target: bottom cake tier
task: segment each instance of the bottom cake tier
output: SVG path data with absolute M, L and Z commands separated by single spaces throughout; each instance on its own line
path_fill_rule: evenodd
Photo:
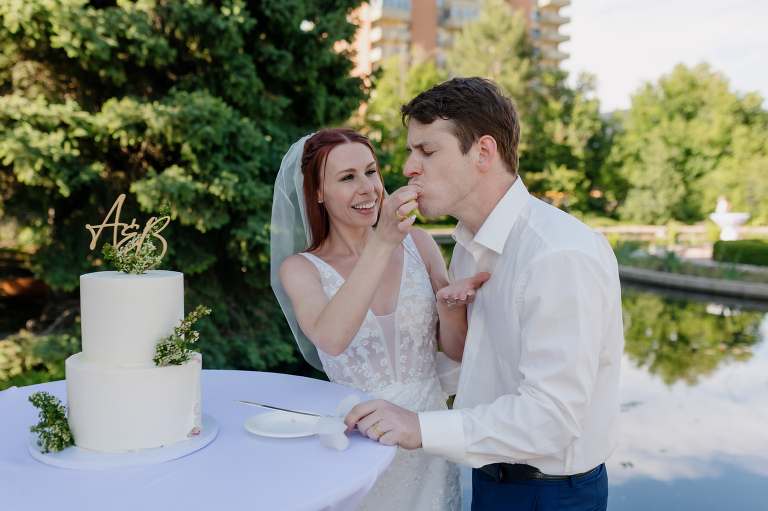
M 137 364 L 121 366 L 96 364 L 83 360 L 82 353 L 77 353 L 66 360 L 67 402 L 68 422 L 77 447 L 99 451 L 130 451 L 160 447 L 182 441 L 201 432 L 201 377 L 202 359 L 200 354 L 183 364 L 159 367 L 153 364 Z

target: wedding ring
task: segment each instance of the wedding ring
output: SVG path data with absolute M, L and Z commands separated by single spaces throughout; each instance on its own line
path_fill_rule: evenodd
M 400 214 L 398 209 L 395 213 L 397 219 L 400 221 L 402 221 L 406 220 L 407 217 Z
M 384 433 L 378 426 L 378 422 L 377 422 L 373 424 L 372 428 L 380 438 L 382 435 L 383 437 Z

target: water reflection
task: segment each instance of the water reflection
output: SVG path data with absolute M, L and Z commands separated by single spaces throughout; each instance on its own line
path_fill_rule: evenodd
M 744 362 L 752 358 L 752 347 L 761 340 L 758 330 L 765 313 L 759 312 L 750 312 L 712 301 L 707 303 L 687 302 L 665 296 L 624 288 L 622 299 L 624 316 L 625 352 L 636 365 L 643 367 L 651 374 L 660 376 L 666 384 L 671 385 L 681 380 L 693 386 L 704 376 L 709 376 L 721 366 L 734 362 Z
M 707 296 L 694 296 L 686 300 L 626 287 L 623 296 L 626 347 L 623 359 L 620 394 L 622 409 L 621 445 L 608 461 L 610 484 L 609 508 L 613 511 L 759 509 L 768 509 L 768 341 L 768 320 L 765 313 Z

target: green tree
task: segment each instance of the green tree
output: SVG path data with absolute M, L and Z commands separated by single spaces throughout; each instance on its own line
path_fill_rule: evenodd
M 492 79 L 500 85 L 524 108 L 530 106 L 530 83 L 537 75 L 537 63 L 534 57 L 534 50 L 529 37 L 522 11 L 513 12 L 508 3 L 501 0 L 488 0 L 482 9 L 478 18 L 467 24 L 463 31 L 455 37 L 455 42 L 448 56 L 448 67 L 451 73 L 457 76 L 480 76 Z
M 541 67 L 532 43 L 521 11 L 513 12 L 508 3 L 496 0 L 486 3 L 477 19 L 468 24 L 456 40 L 448 59 L 450 73 L 459 76 L 481 76 L 493 79 L 507 91 L 517 104 L 521 121 L 520 172 L 530 192 L 540 197 L 549 197 L 557 205 L 571 211 L 605 211 L 608 207 L 605 191 L 611 180 L 605 177 L 603 163 L 610 151 L 609 125 L 599 116 L 599 103 L 594 94 L 594 78 L 588 75 L 582 76 L 574 90 L 566 85 L 567 74 L 559 70 Z M 590 193 L 595 190 L 601 192 L 593 197 Z
M 768 221 L 768 145 L 768 112 L 762 108 L 763 98 L 756 94 L 747 94 L 741 99 L 745 110 L 751 113 L 749 120 L 734 127 L 731 136 L 731 144 L 719 160 L 712 172 L 703 177 L 701 183 L 703 207 L 704 212 L 713 211 L 717 196 L 725 195 L 730 202 L 733 211 L 748 212 L 751 216 L 751 222 L 758 225 L 765 225 Z
M 304 367 L 268 284 L 268 248 L 272 187 L 283 153 L 301 136 L 320 127 L 343 123 L 366 96 L 361 80 L 348 75 L 352 66 L 347 54 L 334 51 L 334 43 L 352 38 L 355 28 L 347 19 L 360 0 L 6 0 L 0 4 L 0 190 L 2 219 L 19 227 L 20 237 L 37 243 L 33 269 L 52 288 L 51 304 L 75 302 L 79 274 L 102 269 L 99 250 L 89 251 L 90 236 L 84 224 L 99 224 L 119 194 L 129 192 L 121 218 L 142 223 L 168 200 L 172 206 L 172 225 L 163 232 L 170 246 L 162 267 L 186 273 L 186 303 L 189 311 L 201 302 L 213 308 L 213 314 L 199 323 L 201 351 L 206 355 L 206 367 L 259 369 Z M 59 315 L 54 313 L 41 328 L 47 328 Z
M 539 86 L 532 90 L 533 106 L 530 111 L 522 113 L 521 121 L 523 133 L 521 137 L 520 156 L 520 171 L 529 190 L 538 196 L 548 197 L 555 204 L 570 212 L 606 214 L 611 214 L 616 203 L 614 189 L 617 184 L 605 163 L 611 151 L 612 123 L 602 118 L 599 112 L 599 102 L 595 94 L 595 76 L 587 74 L 581 74 L 574 89 L 566 85 L 566 73 L 556 69 L 543 69 L 538 78 Z
M 739 206 L 764 217 L 766 208 L 764 204 L 766 156 L 765 136 L 768 123 L 766 113 L 761 107 L 762 99 L 756 94 L 740 95 L 731 91 L 726 77 L 703 63 L 691 68 L 679 64 L 670 74 L 662 76 L 656 84 L 646 83 L 632 98 L 632 104 L 616 137 L 611 159 L 627 186 L 626 197 L 618 210 L 622 218 L 638 222 L 660 224 L 673 220 L 689 223 L 700 220 L 714 210 L 715 198 L 721 194 L 731 195 Z M 750 179 L 755 179 L 757 185 L 752 187 Z

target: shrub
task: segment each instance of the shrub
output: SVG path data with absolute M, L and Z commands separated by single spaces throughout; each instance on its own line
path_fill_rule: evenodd
M 768 266 L 768 242 L 761 240 L 745 240 L 725 241 L 721 240 L 716 242 L 713 248 L 713 259 L 717 261 L 729 263 Z

